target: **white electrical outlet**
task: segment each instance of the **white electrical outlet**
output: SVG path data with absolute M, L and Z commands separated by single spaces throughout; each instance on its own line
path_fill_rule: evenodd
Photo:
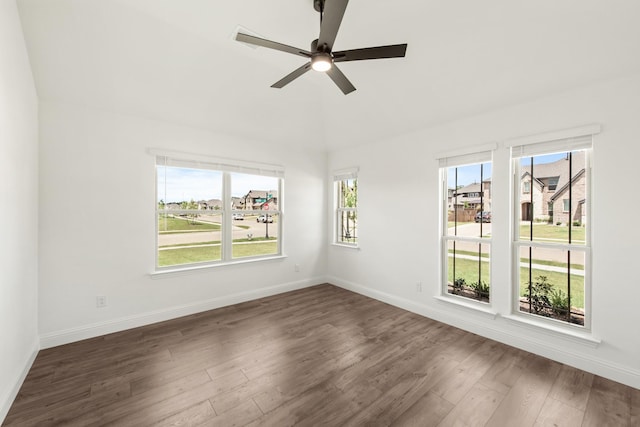
M 416 291 L 418 292 L 422 292 L 422 282 L 417 282 L 416 285 Z
M 105 296 L 97 296 L 96 299 L 96 307 L 98 308 L 102 308 L 107 306 L 107 297 Z

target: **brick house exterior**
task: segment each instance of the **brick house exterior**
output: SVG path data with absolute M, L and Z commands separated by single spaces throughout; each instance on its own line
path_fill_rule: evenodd
M 586 196 L 586 182 L 585 157 L 583 153 L 572 155 L 572 163 L 571 172 L 573 176 L 571 192 L 572 205 L 569 210 L 569 156 L 550 163 L 537 164 L 533 166 L 533 178 L 531 174 L 531 166 L 523 166 L 521 170 L 520 189 L 520 219 L 543 221 L 555 224 L 565 224 L 576 221 L 583 224 L 585 220 L 584 204 Z

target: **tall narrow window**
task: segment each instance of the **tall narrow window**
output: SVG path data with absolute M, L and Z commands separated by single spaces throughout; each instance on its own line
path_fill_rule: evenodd
M 442 240 L 443 294 L 474 300 L 486 303 L 490 302 L 491 229 L 493 220 L 491 209 L 491 174 L 492 168 L 491 151 L 469 155 L 441 158 L 440 163 L 443 186 L 441 205 L 444 219 Z
M 334 175 L 335 224 L 334 231 L 335 229 L 334 243 L 354 246 L 358 246 L 358 186 L 357 169 L 350 169 L 337 172 Z
M 581 327 L 589 326 L 590 273 L 589 269 L 590 245 L 588 216 L 590 203 L 589 166 L 592 136 L 588 135 L 545 142 L 512 146 L 512 156 L 514 163 L 514 188 L 521 188 L 522 179 L 530 179 L 533 183 L 530 193 L 517 191 L 514 200 L 514 237 L 514 260 L 515 302 L 516 310 L 521 313 Z
M 156 220 L 157 227 L 156 248 L 156 267 L 158 271 L 194 266 L 232 262 L 237 259 L 262 258 L 281 254 L 280 236 L 282 229 L 280 203 L 282 191 L 283 171 L 275 166 L 247 164 L 239 164 L 186 154 L 185 158 L 158 155 L 156 159 L 156 193 L 157 197 Z

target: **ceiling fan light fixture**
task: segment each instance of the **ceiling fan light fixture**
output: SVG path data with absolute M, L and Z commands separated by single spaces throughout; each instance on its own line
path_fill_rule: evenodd
M 320 72 L 325 72 L 332 68 L 332 59 L 329 53 L 318 53 L 312 57 L 311 62 L 311 66 L 313 70 Z

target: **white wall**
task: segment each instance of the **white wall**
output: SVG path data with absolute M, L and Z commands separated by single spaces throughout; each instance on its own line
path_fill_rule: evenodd
M 0 225 L 2 229 L 0 240 L 0 422 L 3 420 L 38 350 L 37 313 L 37 291 L 38 175 L 38 131 L 37 98 L 15 0 L 0 0 L 0 194 L 2 205 L 0 212 Z
M 637 227 L 640 199 L 635 193 L 639 163 L 640 119 L 640 76 L 602 83 L 533 102 L 508 108 L 358 148 L 347 149 L 329 153 L 328 170 L 359 165 L 359 211 L 360 251 L 331 246 L 328 250 L 328 274 L 331 282 L 491 338 L 549 357 L 639 388 L 640 384 L 640 335 L 636 332 L 640 321 L 640 289 L 637 270 L 639 233 Z M 594 141 L 592 214 L 593 260 L 593 336 L 602 341 L 596 348 L 556 333 L 545 332 L 512 322 L 501 316 L 492 316 L 438 301 L 440 273 L 439 248 L 439 182 L 436 153 L 497 141 L 499 147 L 494 154 L 492 201 L 493 224 L 492 309 L 502 315 L 510 314 L 509 239 L 510 196 L 509 152 L 503 143 L 506 139 L 580 126 L 591 123 L 602 123 L 603 131 Z M 417 281 L 423 281 L 423 293 L 415 291 Z
M 326 246 L 324 172 L 326 168 L 326 155 L 279 148 L 269 144 L 161 122 L 57 103 L 40 102 L 41 139 L 40 156 L 40 314 L 39 325 L 43 348 L 109 332 L 323 282 L 326 270 Z M 218 267 L 186 273 L 152 278 L 155 252 L 155 158 L 146 152 L 149 147 L 284 165 L 285 169 L 284 220 L 284 259 Z M 96 308 L 95 298 L 99 295 L 107 296 L 108 307 Z M 300 272 L 294 272 L 294 264 L 300 264 Z

